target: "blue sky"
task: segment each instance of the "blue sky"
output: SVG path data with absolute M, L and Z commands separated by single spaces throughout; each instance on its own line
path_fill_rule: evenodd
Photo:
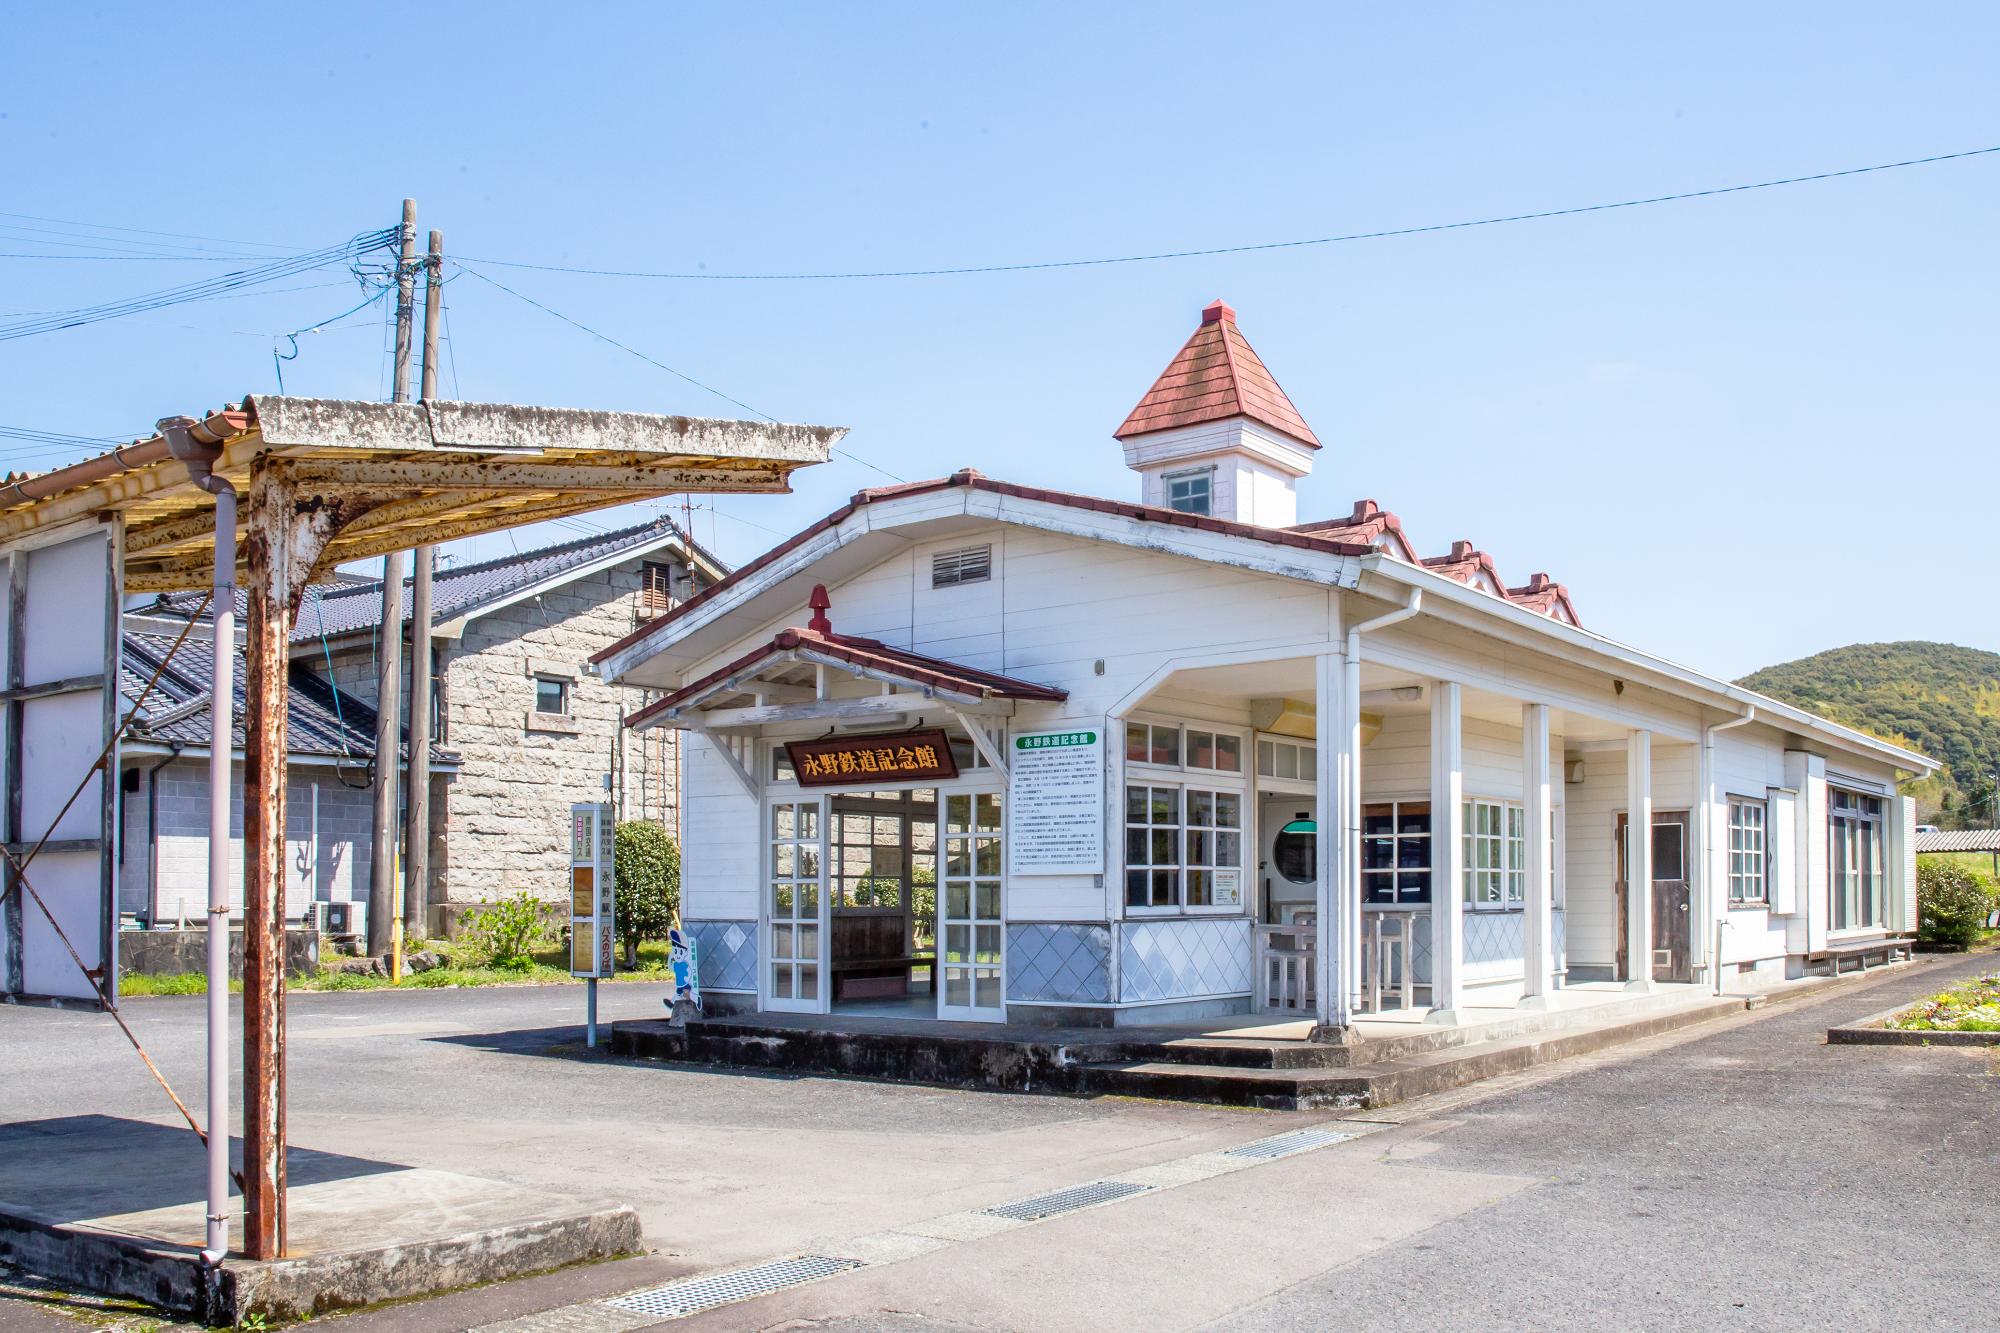
M 405 194 L 469 265 L 777 418 L 849 425 L 851 453 L 907 479 L 973 466 L 1010 479 L 1136 498 L 1110 432 L 1219 295 L 1326 445 L 1300 499 L 1303 518 L 1339 512 L 1364 495 L 1394 509 L 1427 553 L 1469 536 L 1516 582 L 1544 568 L 1569 584 L 1590 627 L 1725 676 L 1855 640 L 1934 638 L 2000 650 L 1990 570 L 2000 477 L 1994 442 L 2000 156 L 1703 201 L 1422 237 L 1106 268 L 873 282 L 644 281 L 500 268 L 491 259 L 645 270 L 795 272 L 1045 260 L 1236 244 L 1439 222 L 1705 188 L 2000 144 L 1991 72 L 2000 15 L 1991 5 L 1329 6 L 389 6 L 41 6 L 15 15 L 0 129 L 7 212 L 311 249 L 392 222 Z M 208 302 L 0 345 L 0 424 L 101 436 L 140 433 L 156 417 L 275 389 L 271 337 L 346 310 L 360 289 L 331 269 L 258 297 Z M 719 415 L 738 409 L 467 276 L 449 286 L 452 396 Z M 0 312 L 61 309 L 208 277 L 225 263 L 0 259 Z M 740 560 L 886 476 L 846 458 L 800 476 L 795 496 L 730 498 L 696 511 L 697 533 Z M 385 396 L 381 306 L 306 339 L 284 380 L 294 394 Z M 0 251 L 59 250 L 42 226 L 0 217 Z M 36 469 L 73 455 L 55 451 L 6 459 Z

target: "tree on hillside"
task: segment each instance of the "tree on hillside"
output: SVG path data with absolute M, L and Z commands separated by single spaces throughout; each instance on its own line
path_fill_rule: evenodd
M 2000 654 L 1950 644 L 1908 641 L 1851 645 L 1760 670 L 1738 683 L 1812 710 L 1835 721 L 1911 747 L 1942 761 L 1946 769 L 1936 778 L 1904 788 L 1919 801 L 1920 819 L 1947 827 L 2000 825 L 1994 802 L 1995 775 L 2000 772 Z

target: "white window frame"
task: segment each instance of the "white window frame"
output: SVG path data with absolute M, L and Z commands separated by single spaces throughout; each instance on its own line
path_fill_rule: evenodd
M 1511 911 L 1525 908 L 1526 872 L 1526 809 L 1520 801 L 1497 797 L 1468 795 L 1463 799 L 1463 867 L 1461 883 L 1461 903 L 1465 911 Z M 1480 811 L 1493 811 L 1492 830 L 1481 827 Z M 1488 900 L 1478 896 L 1488 882 L 1497 890 L 1498 897 Z M 1479 853 L 1482 844 L 1491 855 L 1491 864 L 1481 865 Z M 1438 891 L 1434 880 L 1433 893 Z
M 1731 908 L 1769 908 L 1771 888 L 1769 870 L 1770 820 L 1768 801 L 1760 798 L 1730 794 L 1726 799 L 1727 858 L 1727 901 Z M 1740 816 L 1752 811 L 1757 815 L 1753 823 Z M 1754 894 L 1748 890 L 1754 884 Z
M 1436 892 L 1433 818 L 1430 812 L 1431 803 L 1428 797 L 1406 797 L 1363 801 L 1363 814 L 1361 889 L 1363 910 L 1389 910 L 1431 906 Z M 1369 834 L 1365 831 L 1369 808 L 1388 806 L 1391 831 L 1387 834 Z M 1408 806 L 1424 806 L 1426 829 L 1422 834 L 1401 832 L 1404 809 Z M 1390 866 L 1370 869 L 1367 864 L 1368 843 L 1383 841 L 1390 843 Z M 1421 898 L 1404 896 L 1403 876 L 1420 874 L 1430 877 L 1429 891 Z M 1421 866 L 1400 865 L 1402 844 L 1406 842 L 1424 842 L 1426 853 Z M 1389 876 L 1392 892 L 1391 898 L 1383 902 L 1370 901 L 1369 893 L 1370 880 L 1384 875 Z
M 1218 916 L 1243 915 L 1250 910 L 1245 847 L 1255 835 L 1251 775 L 1255 752 L 1250 730 L 1234 726 L 1151 715 L 1135 715 L 1122 719 L 1118 733 L 1121 755 L 1129 744 L 1130 728 L 1148 727 L 1147 754 L 1152 755 L 1154 731 L 1172 732 L 1174 763 L 1125 758 L 1122 803 L 1118 812 L 1123 838 L 1119 841 L 1118 898 L 1127 917 Z M 1173 790 L 1177 804 L 1174 824 L 1131 823 L 1131 791 L 1135 788 Z M 1190 873 L 1233 868 L 1237 873 L 1236 902 L 1189 903 Z M 1127 870 L 1170 871 L 1174 880 L 1174 902 L 1156 905 L 1149 901 L 1142 905 L 1131 903 Z M 1172 828 L 1174 862 L 1129 863 L 1130 831 L 1140 828 L 1150 830 Z M 1192 796 L 1230 797 L 1236 804 L 1236 825 L 1189 824 Z M 1235 770 L 1194 765 L 1192 737 L 1218 737 L 1210 753 L 1220 757 L 1231 741 L 1237 764 Z M 1189 852 L 1207 834 L 1207 859 L 1190 862 Z M 1225 837 L 1233 837 L 1234 861 L 1220 860 Z
M 1886 840 L 1888 800 L 1882 794 L 1829 783 L 1827 791 L 1828 881 L 1829 892 L 1828 917 L 1832 934 L 1875 932 L 1886 928 L 1887 902 L 1887 861 Z M 1865 879 L 1855 857 L 1847 857 L 1847 875 L 1835 875 L 1835 846 L 1841 839 L 1842 824 L 1854 826 L 1854 850 L 1859 851 L 1864 844 L 1869 848 L 1869 874 Z M 1840 921 L 1847 887 L 1843 879 L 1855 880 L 1857 902 L 1869 919 Z M 1850 812 L 1837 809 L 1835 797 L 1839 795 L 1874 803 L 1874 810 L 1865 814 L 1859 806 Z M 1862 836 L 1872 829 L 1872 836 Z
M 1260 785 L 1288 783 L 1298 783 L 1309 789 L 1317 789 L 1317 746 L 1315 742 L 1260 731 L 1254 738 L 1253 768 Z M 1288 776 L 1281 772 L 1281 756 L 1289 754 L 1297 774 Z M 1265 770 L 1264 758 L 1268 750 L 1272 760 L 1270 772 Z
M 1216 466 L 1211 464 L 1205 466 L 1181 469 L 1162 473 L 1162 505 L 1172 511 L 1212 517 L 1215 509 L 1215 490 Z M 1175 502 L 1174 490 L 1177 484 L 1198 482 L 1203 506 L 1199 509 L 1185 507 Z

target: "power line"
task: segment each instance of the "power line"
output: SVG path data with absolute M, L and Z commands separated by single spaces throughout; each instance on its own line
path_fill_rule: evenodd
M 10 218 L 22 221 L 47 223 L 62 227 L 75 227 L 101 231 L 111 231 L 141 236 L 153 236 L 187 240 L 275 249 L 295 249 L 296 247 L 271 242 L 226 238 L 90 222 L 0 211 L 0 218 Z
M 455 260 L 456 266 L 462 271 L 574 327 L 587 334 L 767 421 L 778 424 L 778 419 L 573 318 L 486 275 Z M 847 450 L 835 447 L 832 452 L 899 482 L 907 480 L 894 473 Z
M 1103 257 L 1045 261 L 1005 262 L 917 269 L 804 272 L 734 272 L 617 270 L 471 257 L 477 263 L 541 271 L 628 278 L 718 281 L 799 281 L 942 277 L 1107 266 L 1291 249 L 1445 232 L 1657 205 L 1783 187 L 1934 164 L 2000 153 L 2000 145 L 1989 147 L 1716 188 L 1678 192 L 1624 200 L 1456 221 L 1281 241 Z
M 258 286 L 332 264 L 351 261 L 394 242 L 399 232 L 394 227 L 361 234 L 342 244 L 271 261 L 206 280 L 97 305 L 0 324 L 0 342 L 106 321 L 188 302 L 214 298 L 247 287 Z

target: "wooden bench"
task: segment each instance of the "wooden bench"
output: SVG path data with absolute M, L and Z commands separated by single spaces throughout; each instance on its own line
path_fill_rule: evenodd
M 909 975 L 916 966 L 935 968 L 935 956 L 931 953 L 915 953 L 896 957 L 855 958 L 839 960 L 832 964 L 833 998 L 836 1002 L 843 998 L 879 998 L 900 996 L 908 993 Z M 871 981 L 895 983 L 895 988 L 866 986 L 857 984 Z
M 1898 960 L 1898 955 L 1905 961 L 1912 956 L 1912 939 L 1906 935 L 1887 935 L 1828 944 L 1814 959 L 1826 962 L 1830 976 L 1842 975 L 1844 963 L 1850 959 L 1858 960 L 1861 970 L 1866 971 L 1869 958 L 1880 955 L 1885 964 Z

